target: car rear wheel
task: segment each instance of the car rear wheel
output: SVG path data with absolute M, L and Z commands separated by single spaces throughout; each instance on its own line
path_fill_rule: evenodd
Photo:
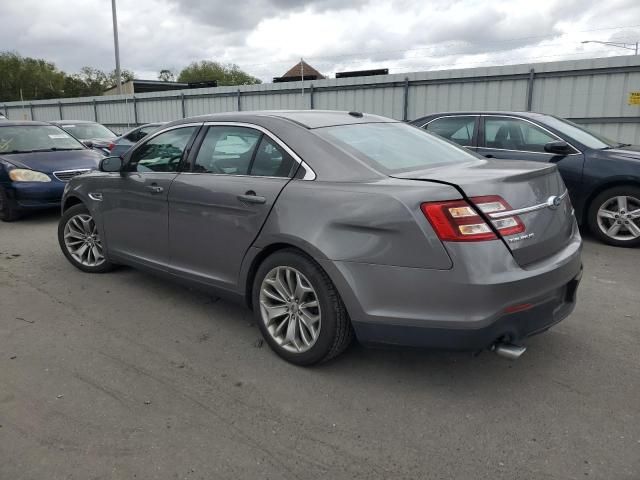
M 624 247 L 634 247 L 640 245 L 640 188 L 629 186 L 613 187 L 601 193 L 592 201 L 588 214 L 588 223 L 593 234 L 607 244 Z
M 105 257 L 102 241 L 95 222 L 89 210 L 82 204 L 78 204 L 65 211 L 59 222 L 58 231 L 58 238 L 60 246 L 65 256 L 76 268 L 89 273 L 105 273 L 114 267 Z
M 16 201 L 8 197 L 6 190 L 0 186 L 0 220 L 7 222 L 16 221 L 20 216 L 20 212 L 18 211 Z
M 308 257 L 294 250 L 282 250 L 267 258 L 260 266 L 255 277 L 252 296 L 255 316 L 260 329 L 266 341 L 277 354 L 289 362 L 299 365 L 306 366 L 326 361 L 342 353 L 352 341 L 353 331 L 344 305 L 335 287 L 327 275 L 318 264 Z

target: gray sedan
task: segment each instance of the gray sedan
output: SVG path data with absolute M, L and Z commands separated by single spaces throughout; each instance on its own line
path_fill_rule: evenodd
M 74 266 L 86 272 L 104 273 L 118 264 L 130 265 L 243 301 L 253 310 L 265 340 L 278 355 L 295 364 L 308 365 L 327 360 L 343 352 L 355 335 L 363 344 L 388 344 L 478 351 L 489 348 L 515 359 L 525 350 L 520 343 L 527 337 L 546 330 L 572 312 L 581 273 L 581 240 L 565 186 L 554 164 L 488 160 L 418 128 L 386 118 L 354 112 L 316 111 L 222 113 L 179 120 L 153 132 L 124 156 L 103 158 L 100 170 L 71 179 L 65 191 L 58 237 L 63 253 Z

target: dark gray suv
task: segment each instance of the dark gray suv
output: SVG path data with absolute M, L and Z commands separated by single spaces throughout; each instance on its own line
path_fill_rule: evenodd
M 361 342 L 476 350 L 494 348 L 506 355 L 518 356 L 523 350 L 517 344 L 526 337 L 545 330 L 571 313 L 581 272 L 581 240 L 566 189 L 555 165 L 526 162 L 506 162 L 484 159 L 421 129 L 386 118 L 354 112 L 291 111 L 231 113 L 196 117 L 171 123 L 149 135 L 124 156 L 103 159 L 100 170 L 72 179 L 65 190 L 58 238 L 63 252 L 72 264 L 85 272 L 105 272 L 117 264 L 132 265 L 245 301 L 252 308 L 265 339 L 277 354 L 296 364 L 307 365 L 329 359 L 345 349 L 355 334 Z

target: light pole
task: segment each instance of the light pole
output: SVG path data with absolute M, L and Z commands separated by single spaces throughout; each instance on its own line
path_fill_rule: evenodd
M 114 43 L 115 55 L 116 71 L 117 93 L 122 95 L 120 62 L 119 51 L 118 28 L 117 23 L 116 0 L 112 0 L 112 17 L 113 21 Z
M 632 43 L 616 42 L 594 41 L 581 41 L 582 44 L 592 43 L 596 43 L 615 47 L 622 48 L 634 51 L 634 55 L 638 55 L 639 47 L 639 42 Z

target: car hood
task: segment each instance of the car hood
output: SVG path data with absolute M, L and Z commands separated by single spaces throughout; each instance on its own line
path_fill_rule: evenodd
M 47 173 L 51 173 L 55 171 L 81 169 L 97 169 L 100 161 L 104 157 L 95 151 L 85 149 L 80 150 L 66 151 L 40 152 L 17 154 L 0 155 L 1 159 L 13 165 L 18 168 L 25 168 Z
M 619 158 L 632 159 L 640 161 L 640 146 L 633 146 L 624 147 L 602 150 L 599 151 L 601 155 L 611 158 Z

